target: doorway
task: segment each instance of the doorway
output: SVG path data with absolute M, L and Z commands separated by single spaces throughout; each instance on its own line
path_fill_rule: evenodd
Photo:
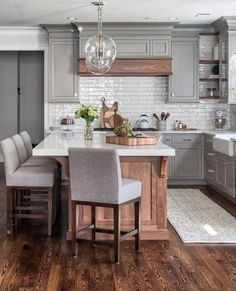
M 44 137 L 44 51 L 1 51 L 0 54 L 0 140 L 25 130 L 31 135 L 33 144 L 38 144 Z

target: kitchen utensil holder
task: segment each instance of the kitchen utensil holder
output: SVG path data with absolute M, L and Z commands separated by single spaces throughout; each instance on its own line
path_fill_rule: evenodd
M 167 120 L 159 120 L 157 124 L 158 126 L 158 130 L 161 131 L 166 131 L 167 127 Z

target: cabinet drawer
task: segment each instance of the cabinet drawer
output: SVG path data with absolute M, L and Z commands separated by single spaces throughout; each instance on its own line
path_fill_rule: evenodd
M 206 180 L 212 183 L 216 184 L 217 170 L 217 165 L 215 161 L 213 159 L 213 161 L 209 159 L 207 159 L 205 167 L 205 176 Z
M 175 134 L 174 137 L 174 142 L 187 143 L 200 143 L 202 140 L 202 135 L 200 134 L 188 134 L 182 133 L 184 134 Z
M 216 155 L 214 151 L 213 150 L 209 148 L 205 148 L 204 151 L 204 158 L 207 159 L 211 158 L 212 159 L 216 159 Z

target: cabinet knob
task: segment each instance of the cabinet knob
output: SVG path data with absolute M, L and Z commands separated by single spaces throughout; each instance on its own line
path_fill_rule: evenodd
M 77 97 L 78 94 L 76 93 L 74 93 L 74 97 Z
M 171 93 L 171 96 L 174 97 L 176 95 L 173 93 Z

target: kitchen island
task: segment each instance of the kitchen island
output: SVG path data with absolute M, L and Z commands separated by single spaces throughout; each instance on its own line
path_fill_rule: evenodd
M 78 132 L 65 132 L 63 133 L 53 133 L 48 136 L 38 145 L 33 150 L 33 156 L 49 156 L 54 158 L 61 163 L 64 172 L 69 178 L 68 151 L 68 147 L 97 148 L 112 148 L 117 150 L 120 157 L 122 173 L 122 177 L 137 179 L 142 181 L 141 219 L 141 239 L 160 240 L 168 239 L 167 219 L 167 162 L 168 156 L 175 156 L 175 150 L 159 141 L 156 145 L 144 146 L 124 146 L 105 143 L 105 137 L 108 133 L 101 133 L 95 132 L 92 141 L 84 141 L 83 134 Z M 105 227 L 109 228 L 113 227 L 112 210 L 105 208 L 99 208 L 97 212 L 97 216 L 98 227 Z M 122 217 L 122 227 L 128 229 L 133 227 L 134 216 L 133 205 L 123 206 L 121 217 Z M 90 223 L 90 208 L 87 206 L 80 206 L 78 214 L 78 228 L 80 229 Z M 68 229 L 67 238 L 71 239 L 71 222 L 70 211 L 71 207 L 70 198 L 70 192 L 68 191 L 69 214 L 68 221 Z M 155 133 L 150 133 L 150 135 L 155 135 Z M 83 234 L 86 238 L 86 233 Z

